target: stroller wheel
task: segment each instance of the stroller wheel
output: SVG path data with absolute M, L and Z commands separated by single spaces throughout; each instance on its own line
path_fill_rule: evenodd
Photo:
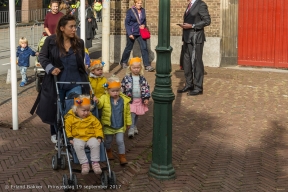
M 68 178 L 66 174 L 64 174 L 62 178 L 63 185 L 64 191 L 68 191 L 69 188 L 68 183 Z
M 78 184 L 77 178 L 75 174 L 72 174 L 72 182 L 75 192 L 77 190 Z
M 107 189 L 108 185 L 108 176 L 106 172 L 104 172 L 106 171 L 102 172 L 101 177 L 101 184 L 103 188 L 103 189 Z
M 109 182 L 108 180 L 109 184 L 110 185 L 116 185 L 117 180 L 116 179 L 116 175 L 114 171 L 111 171 L 111 177 L 109 177 Z
M 61 169 L 65 170 L 66 168 L 66 160 L 65 156 L 61 156 Z
M 58 154 L 52 156 L 52 168 L 53 170 L 57 170 L 58 168 L 57 155 Z

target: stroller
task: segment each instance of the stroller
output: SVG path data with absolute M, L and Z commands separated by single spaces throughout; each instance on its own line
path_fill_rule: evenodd
M 39 64 L 39 60 L 38 55 L 35 60 L 35 64 L 34 67 L 36 82 L 35 80 L 36 87 L 36 91 L 39 92 L 41 88 L 42 83 L 45 73 L 45 72 L 40 63 Z M 45 40 L 48 36 L 46 32 L 43 32 L 42 36 L 39 42 L 38 41 L 37 52 L 40 52 L 41 49 L 45 41 Z
M 81 185 L 78 185 L 77 178 L 73 171 L 77 171 L 80 172 L 80 170 L 72 170 L 71 163 L 72 162 L 75 164 L 80 164 L 75 151 L 72 144 L 69 143 L 66 134 L 65 130 L 64 117 L 66 113 L 70 110 L 74 102 L 74 98 L 75 94 L 71 94 L 65 99 L 63 103 L 61 103 L 59 95 L 59 90 L 58 88 L 59 84 L 76 84 L 84 86 L 89 86 L 90 90 L 91 102 L 93 105 L 93 100 L 94 94 L 93 90 L 89 82 L 57 82 L 56 75 L 55 78 L 56 87 L 57 95 L 57 122 L 55 126 L 57 133 L 57 143 L 58 149 L 56 154 L 52 156 L 52 169 L 56 170 L 59 168 L 66 169 L 66 157 L 68 162 L 69 172 L 69 177 L 65 173 L 62 178 L 62 182 L 64 191 L 68 191 L 70 189 L 74 190 L 81 189 Z M 102 168 L 101 179 L 101 188 L 106 189 L 110 186 L 116 186 L 116 177 L 115 172 L 111 170 L 109 162 L 103 142 L 101 142 L 100 147 L 100 162 L 106 162 L 107 167 Z M 90 164 L 90 149 L 86 146 L 85 151 Z M 95 106 L 92 112 L 92 114 L 98 118 L 98 108 Z

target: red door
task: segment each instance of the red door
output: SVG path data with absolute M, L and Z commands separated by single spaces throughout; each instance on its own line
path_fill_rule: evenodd
M 287 0 L 242 0 L 239 1 L 238 40 L 238 64 L 241 65 L 256 66 L 279 67 L 283 67 L 288 68 L 288 37 L 287 39 L 288 31 L 288 7 Z

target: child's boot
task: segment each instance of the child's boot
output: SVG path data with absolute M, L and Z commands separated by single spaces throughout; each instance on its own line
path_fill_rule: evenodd
M 114 160 L 114 156 L 113 155 L 111 147 L 110 149 L 106 149 L 107 155 L 109 160 Z
M 125 154 L 119 154 L 119 156 L 120 164 L 123 165 L 127 164 L 129 162 L 127 162 Z

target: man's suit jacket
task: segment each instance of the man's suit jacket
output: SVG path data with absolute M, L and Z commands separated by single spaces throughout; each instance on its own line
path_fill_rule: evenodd
M 204 1 L 200 0 L 196 0 L 186 15 L 186 9 L 183 18 L 184 22 L 183 23 L 193 24 L 195 25 L 193 29 L 183 29 L 182 41 L 186 43 L 191 43 L 191 41 L 192 37 L 196 30 L 197 35 L 196 42 L 197 43 L 202 43 L 206 40 L 204 31 L 204 27 L 210 25 L 211 21 L 210 15 L 209 14 L 207 5 Z

